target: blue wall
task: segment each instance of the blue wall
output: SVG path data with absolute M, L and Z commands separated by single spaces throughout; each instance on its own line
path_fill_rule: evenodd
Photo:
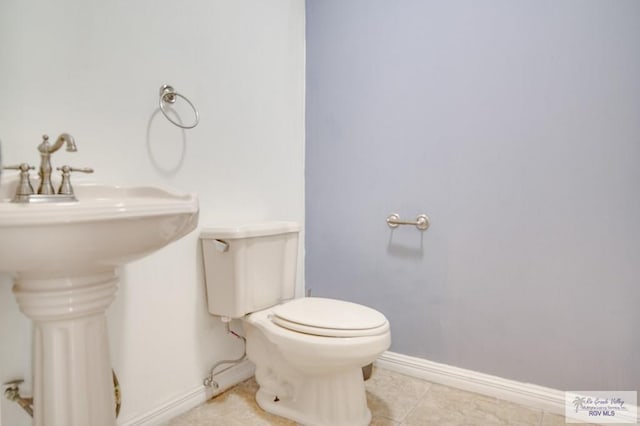
M 640 312 L 640 110 L 640 1 L 594 1 L 457 1 L 307 0 L 306 286 L 315 294 L 365 303 L 382 311 L 392 321 L 393 351 L 508 378 L 563 389 L 640 389 Z M 406 226 L 391 233 L 383 220 L 393 211 L 408 219 L 422 212 L 431 215 L 432 227 L 423 234 Z

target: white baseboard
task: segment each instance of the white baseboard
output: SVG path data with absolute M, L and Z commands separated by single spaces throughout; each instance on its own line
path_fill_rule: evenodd
M 219 386 L 217 389 L 208 388 L 203 385 L 198 386 L 190 391 L 159 406 L 147 413 L 126 419 L 118 420 L 118 426 L 158 426 L 167 424 L 170 420 L 178 416 L 203 403 L 214 396 L 219 394 L 254 375 L 254 366 L 248 359 L 223 371 L 216 375 L 215 379 Z
M 387 351 L 380 356 L 376 363 L 379 367 L 436 383 L 497 398 L 555 414 L 565 415 L 565 392 L 532 384 L 519 382 L 477 372 L 434 362 L 419 358 L 399 354 Z

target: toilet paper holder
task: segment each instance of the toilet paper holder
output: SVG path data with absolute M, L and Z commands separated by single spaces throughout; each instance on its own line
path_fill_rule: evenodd
M 396 213 L 392 213 L 386 218 L 386 222 L 388 226 L 392 229 L 396 228 L 400 225 L 411 225 L 416 226 L 417 230 L 424 231 L 428 229 L 430 225 L 430 221 L 429 217 L 425 214 L 421 214 L 417 216 L 415 221 L 406 221 L 400 220 L 400 216 Z

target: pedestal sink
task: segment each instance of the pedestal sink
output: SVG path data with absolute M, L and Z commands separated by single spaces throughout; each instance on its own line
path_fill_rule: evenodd
M 115 296 L 118 281 L 116 267 L 145 256 L 184 236 L 196 227 L 198 218 L 198 203 L 196 195 L 179 195 L 153 187 L 124 187 L 87 183 L 73 183 L 78 202 L 30 204 L 10 203 L 18 180 L 3 182 L 0 188 L 0 271 L 12 274 L 15 279 L 13 291 L 21 310 L 34 324 L 34 426 L 112 426 L 116 424 L 114 395 L 105 312 Z

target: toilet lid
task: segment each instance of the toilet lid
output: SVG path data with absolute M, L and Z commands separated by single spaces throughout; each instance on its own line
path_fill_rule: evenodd
M 271 320 L 277 325 L 291 330 L 309 334 L 331 337 L 354 337 L 376 335 L 380 334 L 388 330 L 388 322 L 385 316 L 372 308 L 349 302 L 323 298 L 308 297 L 296 299 L 273 308 Z

